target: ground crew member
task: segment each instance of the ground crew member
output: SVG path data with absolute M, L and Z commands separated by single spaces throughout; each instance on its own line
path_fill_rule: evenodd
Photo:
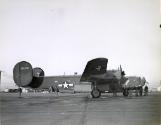
M 145 86 L 144 91 L 144 96 L 147 96 L 148 94 L 148 88 L 149 87 Z
M 21 97 L 22 92 L 22 88 L 20 86 L 18 89 L 19 93 L 19 97 Z

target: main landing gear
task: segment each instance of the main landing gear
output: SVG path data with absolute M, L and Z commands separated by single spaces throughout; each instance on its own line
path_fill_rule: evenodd
M 96 88 L 94 88 L 91 92 L 92 97 L 95 98 L 99 98 L 101 96 L 101 92 Z
M 125 97 L 129 95 L 128 89 L 123 89 L 123 94 Z
M 99 98 L 101 95 L 101 91 L 97 88 L 96 83 L 97 82 L 93 82 L 92 86 L 91 87 L 92 89 L 91 94 L 93 98 Z

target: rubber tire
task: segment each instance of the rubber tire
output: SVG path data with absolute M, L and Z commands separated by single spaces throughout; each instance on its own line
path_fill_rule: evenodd
M 101 92 L 97 89 L 93 89 L 91 92 L 92 97 L 95 98 L 99 98 L 101 96 Z

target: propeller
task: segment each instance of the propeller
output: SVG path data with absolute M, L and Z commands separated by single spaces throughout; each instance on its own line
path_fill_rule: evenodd
M 121 75 L 124 76 L 125 74 L 125 73 L 122 69 L 121 64 L 120 67 Z

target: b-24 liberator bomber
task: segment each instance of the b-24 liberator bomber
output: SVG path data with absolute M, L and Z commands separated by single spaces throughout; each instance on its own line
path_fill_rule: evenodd
M 125 73 L 120 66 L 119 69 L 115 70 L 107 70 L 107 67 L 108 59 L 104 58 L 96 58 L 89 61 L 88 62 L 86 66 L 82 75 L 78 75 L 60 76 L 46 76 L 45 77 L 44 72 L 41 68 L 37 67 L 33 69 L 31 64 L 25 61 L 20 62 L 16 64 L 13 70 L 13 78 L 17 86 L 26 88 L 43 89 L 48 89 L 51 87 L 60 86 L 65 88 L 66 89 L 69 87 L 73 87 L 74 90 L 74 85 L 80 83 L 78 84 L 82 85 L 87 83 L 91 85 L 91 94 L 93 98 L 98 98 L 102 95 L 100 94 L 105 92 L 112 93 L 122 92 L 124 96 L 128 96 L 129 92 L 129 90 L 138 90 L 141 96 L 142 94 L 142 87 L 144 86 L 145 82 L 141 82 L 136 85 L 132 83 L 132 85 L 129 81 L 128 77 L 125 77 Z

